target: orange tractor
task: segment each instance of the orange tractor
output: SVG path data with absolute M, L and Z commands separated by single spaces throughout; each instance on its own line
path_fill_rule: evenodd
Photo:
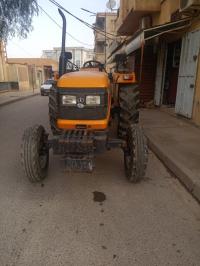
M 71 58 L 71 54 L 65 51 L 66 18 L 60 9 L 59 12 L 63 20 L 62 47 L 59 63 L 59 77 L 55 82 L 50 92 L 49 99 L 49 112 L 50 124 L 53 135 L 51 139 L 42 125 L 36 125 L 25 130 L 23 137 L 22 148 L 21 152 L 23 165 L 25 172 L 30 181 L 35 182 L 43 180 L 46 177 L 49 163 L 49 149 L 53 149 L 53 153 L 62 156 L 66 163 L 66 168 L 82 171 L 92 171 L 94 167 L 94 157 L 98 154 L 114 148 L 121 148 L 124 153 L 124 162 L 125 174 L 128 180 L 135 183 L 141 180 L 144 176 L 147 163 L 147 147 L 145 138 L 141 128 L 138 126 L 139 114 L 139 92 L 138 85 L 135 79 L 135 74 L 130 72 L 127 68 L 125 55 L 116 55 L 116 68 L 114 72 L 107 74 L 102 64 L 97 61 L 88 61 L 84 63 L 83 67 L 79 69 L 69 61 Z

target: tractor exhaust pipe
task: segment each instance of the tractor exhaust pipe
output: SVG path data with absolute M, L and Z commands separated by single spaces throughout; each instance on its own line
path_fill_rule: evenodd
M 66 73 L 66 63 L 65 48 L 66 32 L 66 19 L 64 14 L 59 8 L 58 11 L 61 16 L 63 21 L 62 34 L 62 40 L 61 53 L 59 59 L 59 77 L 60 77 L 64 74 Z

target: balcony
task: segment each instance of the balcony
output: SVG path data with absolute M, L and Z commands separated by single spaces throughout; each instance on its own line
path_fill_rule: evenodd
M 144 16 L 150 15 L 155 12 L 159 12 L 161 8 L 161 4 L 160 6 L 161 1 L 159 0 L 121 0 L 120 10 L 119 12 L 119 16 L 116 22 L 116 29 L 119 35 L 127 35 L 125 36 L 131 35 L 135 32 L 137 31 L 140 26 L 140 19 Z

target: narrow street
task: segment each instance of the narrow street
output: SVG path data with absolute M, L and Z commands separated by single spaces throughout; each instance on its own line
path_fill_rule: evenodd
M 93 174 L 81 173 L 69 173 L 63 172 L 60 157 L 50 156 L 49 174 L 42 184 L 31 184 L 26 178 L 22 170 L 20 162 L 20 145 L 24 129 L 34 124 L 43 124 L 49 131 L 48 110 L 48 97 L 35 96 L 31 98 L 2 107 L 0 111 L 0 159 L 0 266 L 45 266 L 69 265 L 78 266 L 88 266 L 93 265 L 98 266 L 119 265 L 123 266 L 138 265 L 146 266 L 167 265 L 196 266 L 200 265 L 200 213 L 199 204 L 169 172 L 150 150 L 149 155 L 149 161 L 145 180 L 137 185 L 131 184 L 126 181 L 123 170 L 123 154 L 117 150 L 113 150 L 96 158 L 96 167 Z M 93 201 L 94 191 L 103 192 L 107 198 L 101 203 Z

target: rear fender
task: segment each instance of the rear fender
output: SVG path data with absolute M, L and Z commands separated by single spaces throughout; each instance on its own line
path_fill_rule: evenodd
M 125 84 L 136 83 L 136 77 L 134 72 L 129 72 L 131 73 L 113 73 L 113 83 L 116 84 Z

